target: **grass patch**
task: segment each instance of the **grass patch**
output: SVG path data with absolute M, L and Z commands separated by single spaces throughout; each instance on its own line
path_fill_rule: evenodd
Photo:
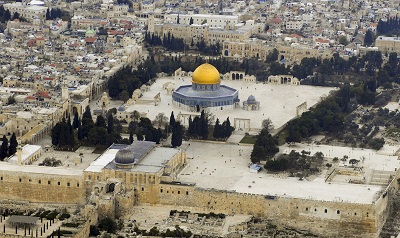
M 255 144 L 257 136 L 256 138 L 256 136 L 248 135 L 246 134 L 242 139 L 240 142 L 240 143 L 249 144 Z

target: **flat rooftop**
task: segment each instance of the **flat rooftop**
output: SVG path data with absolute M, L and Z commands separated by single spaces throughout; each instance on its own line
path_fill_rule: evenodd
M 253 147 L 245 145 L 215 143 L 206 143 L 189 141 L 183 144 L 188 145 L 187 150 L 188 164 L 181 172 L 178 176 L 178 181 L 196 183 L 196 187 L 232 191 L 240 193 L 245 193 L 278 196 L 283 197 L 292 197 L 325 201 L 344 201 L 350 203 L 370 204 L 374 202 L 385 187 L 380 185 L 360 184 L 352 184 L 344 182 L 335 182 L 325 183 L 326 168 L 315 177 L 308 178 L 301 181 L 295 177 L 288 177 L 284 174 L 274 174 L 268 173 L 264 170 L 258 173 L 251 173 L 248 167 L 250 160 L 250 155 Z M 347 154 L 351 148 L 333 147 L 336 156 L 340 158 Z M 319 147 L 311 150 L 312 154 L 319 151 L 323 148 Z M 383 159 L 380 157 L 371 156 L 371 162 L 375 157 L 377 162 Z M 384 161 L 388 158 L 393 159 L 389 156 L 384 156 Z M 286 148 L 280 148 L 281 152 L 286 150 Z M 309 149 L 299 147 L 299 152 L 303 149 Z M 327 146 L 326 149 L 332 148 L 332 146 Z M 355 151 L 353 156 L 358 156 Z
M 0 171 L 6 171 L 11 172 L 11 171 L 15 172 L 35 174 L 46 174 L 50 175 L 69 176 L 82 176 L 83 174 L 83 170 L 63 167 L 50 167 L 46 166 L 28 165 L 24 165 L 20 166 L 12 164 L 5 162 L 0 162 Z
M 127 145 L 117 144 L 110 146 L 110 148 L 104 152 L 101 156 L 91 163 L 89 167 L 83 171 L 90 172 L 100 172 L 104 169 L 119 169 L 113 161 L 114 161 L 116 155 L 119 150 L 130 146 L 134 152 L 135 158 L 138 158 L 138 161 L 130 168 L 128 170 L 136 172 L 143 172 L 154 173 L 159 171 L 166 166 L 164 165 L 179 152 L 179 149 L 170 148 L 162 147 L 155 147 L 155 142 L 143 141 L 134 141 L 132 145 Z
M 296 116 L 296 107 L 306 101 L 308 109 L 319 102 L 321 98 L 329 94 L 329 92 L 337 89 L 329 87 L 321 87 L 301 85 L 300 86 L 267 84 L 241 81 L 229 81 L 222 80 L 221 84 L 238 90 L 241 107 L 233 110 L 226 110 L 213 112 L 216 119 L 225 120 L 228 116 L 232 124 L 236 118 L 250 119 L 250 128 L 260 129 L 262 121 L 267 118 L 271 119 L 275 128 L 278 128 L 283 125 L 288 121 Z M 129 111 L 137 110 L 142 113 L 146 113 L 149 119 L 154 120 L 158 113 L 163 113 L 168 116 L 174 111 L 175 118 L 180 112 L 185 113 L 188 112 L 172 104 L 172 95 L 167 95 L 167 91 L 163 87 L 164 84 L 169 82 L 174 84 L 175 89 L 183 85 L 191 85 L 191 77 L 185 77 L 176 80 L 172 77 L 165 77 L 157 79 L 151 86 L 149 91 L 143 93 L 143 97 L 138 100 L 150 101 L 147 103 L 138 102 L 137 104 L 124 107 Z M 247 111 L 242 109 L 242 102 L 247 100 L 250 95 L 253 95 L 257 101 L 260 101 L 260 110 L 256 111 Z M 157 106 L 150 102 L 154 97 L 160 91 L 161 101 Z

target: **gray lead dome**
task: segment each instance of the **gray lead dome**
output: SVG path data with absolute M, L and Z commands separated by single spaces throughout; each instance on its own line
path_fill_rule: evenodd
M 115 156 L 115 163 L 120 164 L 132 164 L 135 162 L 135 158 L 133 150 L 129 148 L 123 148 L 118 151 Z

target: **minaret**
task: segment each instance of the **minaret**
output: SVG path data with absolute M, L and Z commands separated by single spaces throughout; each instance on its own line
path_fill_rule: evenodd
M 62 86 L 62 100 L 64 101 L 69 99 L 69 96 L 68 87 L 64 79 Z
M 17 165 L 21 166 L 22 164 L 22 150 L 21 141 L 19 141 L 18 144 L 16 153 L 17 157 Z

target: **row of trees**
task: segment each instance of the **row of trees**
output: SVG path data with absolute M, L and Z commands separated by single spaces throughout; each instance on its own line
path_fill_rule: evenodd
M 11 20 L 18 19 L 21 21 L 27 22 L 26 21 L 26 19 L 20 16 L 21 15 L 17 12 L 14 12 L 14 14 L 10 14 L 12 13 L 7 9 L 6 11 L 3 6 L 2 4 L 0 7 L 0 20 L 3 24 L 4 23 Z
M 146 32 L 145 37 L 145 42 L 152 46 L 161 46 L 171 51 L 184 51 L 185 47 L 184 39 L 180 38 L 175 38 L 169 31 L 168 33 L 163 35 L 163 38 L 153 33 L 151 34 L 148 32 Z
M 51 8 L 51 10 L 48 8 L 46 12 L 46 20 L 50 20 L 61 19 L 65 21 L 70 21 L 71 19 L 71 17 L 68 11 L 62 10 L 59 8 Z
M 130 66 L 126 66 L 122 68 L 118 71 L 109 79 L 108 84 L 108 91 L 111 98 L 126 101 L 129 99 L 135 89 L 139 88 L 144 84 L 148 83 L 151 79 L 155 78 L 157 73 L 160 72 L 160 68 L 156 66 L 156 62 L 149 59 L 137 67 L 137 70 L 135 70 Z
M 16 152 L 18 144 L 15 133 L 13 133 L 10 138 L 10 141 L 8 141 L 7 137 L 4 135 L 2 139 L 2 143 L 0 147 L 0 160 L 2 161 L 7 157 L 14 155 Z
M 95 123 L 92 118 L 90 107 L 88 105 L 80 119 L 76 111 L 72 124 L 69 116 L 56 124 L 52 129 L 51 135 L 52 139 L 52 144 L 57 147 L 63 149 L 70 149 L 75 147 L 76 139 L 80 142 L 86 141 L 87 144 L 93 145 L 108 146 L 114 143 L 123 142 L 120 135 L 122 128 L 118 120 L 114 120 L 112 113 L 109 113 L 106 121 L 102 115 L 97 116 Z
M 61 122 L 59 122 L 53 127 L 51 132 L 52 144 L 60 148 L 74 148 L 75 144 L 75 139 L 74 130 L 70 120 L 70 116 L 67 116 L 68 119 L 63 118 Z
M 218 118 L 216 120 L 216 124 L 215 122 L 213 133 L 213 137 L 218 140 L 219 139 L 225 139 L 231 136 L 233 131 L 234 131 L 234 127 L 232 127 L 230 122 L 229 117 L 221 124 Z
M 382 35 L 389 35 L 387 36 L 395 35 L 399 35 L 400 33 L 400 20 L 397 15 L 394 17 L 392 17 L 386 20 L 380 19 L 378 22 L 377 28 L 377 32 Z

